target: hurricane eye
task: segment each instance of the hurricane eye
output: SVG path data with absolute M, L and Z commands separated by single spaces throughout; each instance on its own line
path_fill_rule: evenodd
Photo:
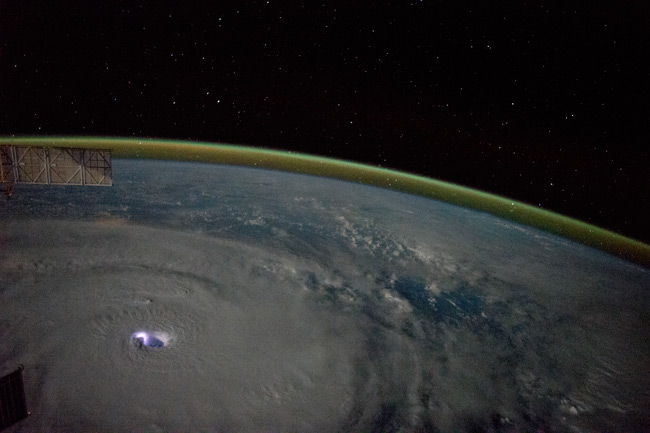
M 169 339 L 166 334 L 147 333 L 147 332 L 140 331 L 133 334 L 133 338 L 140 347 L 144 346 L 156 348 L 164 347 Z

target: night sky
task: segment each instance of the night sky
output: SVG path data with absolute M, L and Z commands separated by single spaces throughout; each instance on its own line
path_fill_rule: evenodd
M 644 1 L 396 1 L 392 2 L 251 0 L 207 2 L 133 1 L 66 1 L 0 0 L 0 135 L 47 135 L 130 136 L 183 139 L 242 144 L 341 158 L 420 174 L 492 192 L 566 214 L 650 243 L 650 175 L 650 14 Z

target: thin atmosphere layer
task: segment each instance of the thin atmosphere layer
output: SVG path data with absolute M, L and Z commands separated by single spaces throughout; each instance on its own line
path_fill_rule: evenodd
M 378 167 L 328 158 L 288 152 L 216 143 L 133 138 L 89 137 L 0 137 L 0 145 L 9 145 L 43 147 L 64 147 L 111 150 L 113 158 L 134 158 L 205 162 L 271 169 L 333 178 L 385 188 L 435 199 L 489 213 L 519 223 L 544 230 L 604 251 L 650 268 L 650 246 L 643 243 L 593 225 L 542 209 L 506 198 L 442 181 Z

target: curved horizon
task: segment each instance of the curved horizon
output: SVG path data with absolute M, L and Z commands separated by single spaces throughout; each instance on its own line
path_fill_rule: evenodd
M 395 170 L 349 161 L 294 152 L 222 143 L 183 140 L 121 137 L 73 136 L 18 136 L 14 137 L 0 137 L 0 145 L 8 145 L 42 147 L 68 147 L 111 150 L 113 158 L 138 159 L 156 159 L 224 164 L 285 171 L 331 178 L 365 184 L 421 196 L 480 211 L 558 235 L 650 268 L 650 245 L 592 224 L 502 196 L 448 182 Z

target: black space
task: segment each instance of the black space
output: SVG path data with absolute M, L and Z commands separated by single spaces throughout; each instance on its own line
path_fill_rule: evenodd
M 650 243 L 650 182 L 648 175 L 650 132 L 650 13 L 644 1 L 394 1 L 374 2 L 340 1 L 312 2 L 250 1 L 189 2 L 173 1 L 0 1 L 0 135 L 97 135 L 172 138 L 234 143 L 296 151 L 363 162 L 434 177 L 510 197 L 563 213 Z

